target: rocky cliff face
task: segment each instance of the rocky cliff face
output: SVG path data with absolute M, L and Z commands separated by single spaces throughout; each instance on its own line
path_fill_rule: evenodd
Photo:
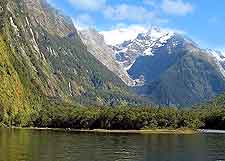
M 188 105 L 192 105 L 197 103 L 206 102 L 224 91 L 225 89 L 224 83 L 225 81 L 223 73 L 220 72 L 220 66 L 208 55 L 200 50 L 192 49 L 183 52 L 183 56 L 176 61 L 176 63 L 172 64 L 165 72 L 161 73 L 160 78 L 154 81 L 148 85 L 146 93 L 152 96 L 155 100 L 155 101 L 165 105 L 178 105 L 183 106 Z
M 98 32 L 93 29 L 91 29 L 87 30 L 79 31 L 79 34 L 82 40 L 87 47 L 88 51 L 91 53 L 111 71 L 114 73 L 116 73 L 127 85 L 132 86 L 134 85 L 134 81 L 129 77 L 128 73 L 124 70 L 122 65 L 116 61 L 115 60 L 113 54 L 114 56 L 114 51 L 105 43 L 103 35 L 99 34 Z
M 223 67 L 224 63 L 224 59 L 222 55 L 218 56 L 218 53 L 212 52 L 202 49 L 194 42 L 181 34 L 176 33 L 153 27 L 146 33 L 142 33 L 138 34 L 137 39 L 126 41 L 113 47 L 114 50 L 115 60 L 123 65 L 124 69 L 128 72 L 129 76 L 134 80 L 142 80 L 142 83 L 137 83 L 138 87 L 135 88 L 139 95 L 150 97 L 156 104 L 183 106 L 203 102 L 211 99 L 225 90 L 225 71 Z
M 125 70 L 129 70 L 135 62 L 138 57 L 143 56 L 154 56 L 154 50 L 163 46 L 167 43 L 167 42 L 174 34 L 173 32 L 165 31 L 157 27 L 153 27 L 146 33 L 139 33 L 137 37 L 133 40 L 126 41 L 113 47 L 115 54 L 116 60 L 122 64 L 125 69 Z
M 212 50 L 206 50 L 202 49 L 193 41 L 181 34 L 169 31 L 157 27 L 153 27 L 146 33 L 141 33 L 133 40 L 126 41 L 115 46 L 106 46 L 104 42 L 104 38 L 93 30 L 85 31 L 81 32 L 82 38 L 91 53 L 109 69 L 123 79 L 128 77 L 132 79 L 132 84 L 128 83 L 128 81 L 123 81 L 134 88 L 138 95 L 148 97 L 157 104 L 172 106 L 189 106 L 198 103 L 210 100 L 217 95 L 225 91 L 225 81 L 224 58 L 222 54 Z M 116 64 L 120 64 L 120 66 L 116 66 Z
M 119 78 L 111 72 L 93 56 L 87 51 L 86 47 L 82 42 L 72 22 L 69 18 L 64 16 L 58 11 L 52 8 L 43 0 L 1 0 L 0 3 L 0 92 L 0 111 L 2 111 L 4 122 L 11 120 L 20 120 L 21 117 L 26 117 L 27 119 L 48 102 L 54 100 L 75 104 L 94 105 L 114 105 L 123 102 L 127 102 L 136 104 L 138 101 L 128 90 L 126 86 Z

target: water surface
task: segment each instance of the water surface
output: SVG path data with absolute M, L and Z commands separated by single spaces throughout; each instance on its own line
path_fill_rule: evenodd
M 88 133 L 68 132 L 45 130 L 40 131 L 38 130 L 12 129 L 0 129 L 0 161 L 216 161 L 225 160 L 225 134 L 196 134 L 192 135 L 156 134 L 117 134 L 95 133 Z

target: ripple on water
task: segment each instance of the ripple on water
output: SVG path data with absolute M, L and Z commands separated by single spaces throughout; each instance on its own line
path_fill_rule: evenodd
M 14 129 L 15 130 L 6 129 L 0 129 L 0 161 L 22 161 L 26 160 L 35 161 L 221 161 L 225 161 L 225 134 L 213 134 L 209 133 L 192 135 L 170 135 L 164 134 L 160 135 L 156 134 L 122 134 L 88 133 L 69 133 L 53 131 L 22 130 Z

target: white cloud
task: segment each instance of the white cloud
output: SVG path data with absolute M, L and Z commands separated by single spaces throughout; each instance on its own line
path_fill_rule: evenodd
M 150 30 L 152 26 L 141 24 L 135 24 L 128 26 L 127 26 L 124 24 L 118 24 L 117 26 L 110 30 L 105 31 L 101 31 L 100 34 L 104 35 L 105 41 L 108 45 L 115 45 L 123 43 L 125 41 L 132 40 L 136 38 L 139 33 L 145 33 L 149 31 L 149 28 Z M 185 35 L 186 33 L 185 31 L 178 29 L 164 28 L 160 28 L 162 31 L 183 34 Z
M 192 4 L 188 3 L 189 2 L 185 2 L 182 0 L 163 0 L 161 7 L 164 12 L 170 14 L 176 15 L 183 16 L 187 14 L 192 12 L 193 11 L 193 7 Z
M 106 4 L 106 0 L 68 0 L 71 4 L 77 8 L 79 8 L 83 10 L 89 10 L 94 11 L 104 8 L 105 4 Z
M 135 39 L 139 33 L 147 32 L 147 27 L 141 25 L 137 25 L 123 26 L 120 25 L 111 30 L 99 32 L 104 36 L 106 43 L 110 45 L 114 45 L 119 44 L 125 41 Z
M 91 27 L 94 27 L 94 22 L 92 17 L 88 14 L 81 14 L 77 16 L 78 17 L 73 18 L 73 20 L 75 27 L 79 30 L 87 29 Z
M 154 12 L 153 11 L 149 11 L 143 7 L 142 6 L 138 6 L 125 4 L 120 4 L 122 5 L 112 6 L 107 6 L 103 12 L 105 17 L 114 20 L 120 20 L 118 21 L 127 20 L 131 20 L 140 22 L 153 19 L 156 16 Z
M 158 11 L 156 11 L 156 6 L 155 0 L 143 0 L 143 6 L 141 5 L 134 5 L 126 3 L 122 4 L 115 5 L 111 5 L 107 3 L 107 0 L 66 0 L 71 4 L 72 4 L 74 8 L 82 10 L 88 13 L 93 12 L 97 12 L 103 15 L 106 19 L 111 20 L 119 22 L 117 23 L 124 21 L 129 21 L 132 23 L 160 24 L 164 24 L 169 22 L 167 21 L 169 20 L 161 18 Z M 145 7 L 144 5 L 150 5 L 153 7 L 150 9 Z M 51 1 L 53 0 L 48 0 Z
M 177 29 L 173 28 L 174 29 L 170 28 L 163 28 L 164 31 L 178 33 L 179 34 L 186 35 L 187 33 L 187 32 L 181 29 Z

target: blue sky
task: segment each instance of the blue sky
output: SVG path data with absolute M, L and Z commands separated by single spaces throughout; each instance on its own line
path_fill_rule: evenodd
M 122 28 L 127 31 L 127 38 L 135 32 L 140 32 L 148 29 L 151 25 L 155 25 L 172 30 L 178 31 L 184 33 L 205 48 L 211 48 L 225 50 L 225 0 L 48 0 L 53 6 L 63 11 L 67 15 L 72 17 L 77 28 L 81 29 L 89 27 L 95 28 L 99 31 L 104 31 L 101 33 L 115 33 L 113 31 L 118 30 Z

